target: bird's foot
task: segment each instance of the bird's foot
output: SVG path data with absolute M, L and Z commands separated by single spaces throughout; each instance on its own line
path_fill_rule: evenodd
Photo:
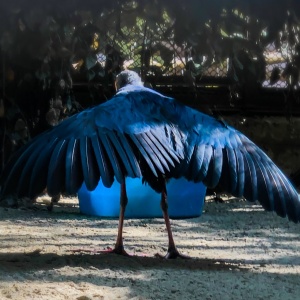
M 167 259 L 174 259 L 178 258 L 185 259 L 191 259 L 191 257 L 187 255 L 182 254 L 178 251 L 176 247 L 169 247 L 169 248 L 166 255 L 164 256 L 160 254 L 155 254 L 155 256 L 160 258 Z

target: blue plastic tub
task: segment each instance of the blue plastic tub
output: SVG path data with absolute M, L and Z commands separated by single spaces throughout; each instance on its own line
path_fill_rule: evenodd
M 200 216 L 202 212 L 206 191 L 206 187 L 201 183 L 197 183 L 189 182 L 185 179 L 171 179 L 167 185 L 169 212 L 170 218 L 191 218 Z M 96 189 L 92 191 L 88 191 L 84 183 L 78 193 L 80 211 L 84 214 L 95 216 L 114 218 L 118 218 L 120 206 L 120 185 L 116 180 L 111 188 L 104 187 L 100 179 L 100 181 Z M 141 179 L 126 178 L 126 187 L 128 199 L 125 215 L 126 218 L 147 218 L 162 217 L 162 212 L 160 206 L 161 196 L 150 188 L 148 185 L 142 184 Z

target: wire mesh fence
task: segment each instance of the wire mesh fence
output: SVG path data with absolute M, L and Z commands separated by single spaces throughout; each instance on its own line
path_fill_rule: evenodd
M 193 77 L 201 80 L 202 77 L 210 78 L 212 82 L 216 79 L 229 78 L 235 80 L 238 73 L 242 73 L 245 68 L 241 62 L 239 56 L 228 52 L 228 55 L 216 56 L 216 49 L 211 49 L 210 53 L 201 50 L 201 40 L 197 46 L 188 42 L 178 43 L 174 34 L 174 30 L 172 20 L 165 13 L 160 22 L 152 22 L 146 19 L 125 11 L 119 17 L 119 24 L 112 24 L 107 22 L 108 16 L 99 19 L 97 26 L 103 30 L 96 36 L 99 44 L 97 55 L 98 62 L 103 68 L 109 72 L 113 72 L 121 68 L 126 68 L 138 71 L 143 77 L 150 76 L 162 77 L 173 76 Z M 251 63 L 248 67 L 248 72 L 252 73 L 252 68 L 259 68 L 261 76 L 257 79 L 262 87 L 271 88 L 286 88 L 291 85 L 295 87 L 299 84 L 297 78 L 294 73 L 299 72 L 294 63 L 295 49 L 284 42 L 278 46 L 271 42 L 261 50 L 263 57 L 258 57 L 260 56 L 248 49 L 240 49 Z
M 167 41 L 163 41 L 159 39 L 155 40 L 154 37 L 145 44 L 145 37 L 141 36 L 136 36 L 136 32 L 127 30 L 123 32 L 123 36 L 120 40 L 107 36 L 104 39 L 106 46 L 101 48 L 97 56 L 98 62 L 104 67 L 110 64 L 112 69 L 121 63 L 122 67 L 135 70 L 146 75 L 171 76 L 183 76 L 188 72 L 193 72 L 197 77 L 226 78 L 229 76 L 230 57 L 221 62 L 209 61 L 208 57 L 202 56 L 201 62 L 194 62 L 193 59 L 186 55 L 186 50 L 175 45 Z M 270 45 L 264 50 L 265 63 L 265 78 L 262 84 L 263 87 L 278 88 L 287 88 L 288 84 L 284 76 L 284 72 L 288 65 L 288 58 L 283 56 L 282 52 L 275 49 L 274 45 Z M 277 73 L 278 77 L 275 82 L 274 77 Z

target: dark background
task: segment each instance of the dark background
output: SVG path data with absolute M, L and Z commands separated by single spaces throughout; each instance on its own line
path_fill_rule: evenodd
M 118 1 L 114 0 L 82 1 L 31 1 L 10 1 L 0 5 L 0 169 L 15 150 L 39 133 L 57 124 L 65 118 L 89 106 L 96 105 L 109 99 L 114 93 L 113 81 L 116 74 L 126 67 L 138 71 L 146 84 L 191 106 L 225 120 L 251 136 L 289 175 L 297 173 L 300 168 L 299 148 L 300 132 L 298 119 L 300 114 L 299 81 L 300 55 L 300 1 L 256 1 L 234 0 L 186 1 Z

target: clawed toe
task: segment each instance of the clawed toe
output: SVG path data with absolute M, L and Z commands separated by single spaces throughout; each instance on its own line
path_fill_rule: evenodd
M 157 253 L 155 256 L 160 258 L 167 259 L 174 259 L 178 258 L 185 259 L 191 259 L 191 257 L 180 253 L 176 248 L 169 248 L 166 255 L 164 256 L 160 254 Z

